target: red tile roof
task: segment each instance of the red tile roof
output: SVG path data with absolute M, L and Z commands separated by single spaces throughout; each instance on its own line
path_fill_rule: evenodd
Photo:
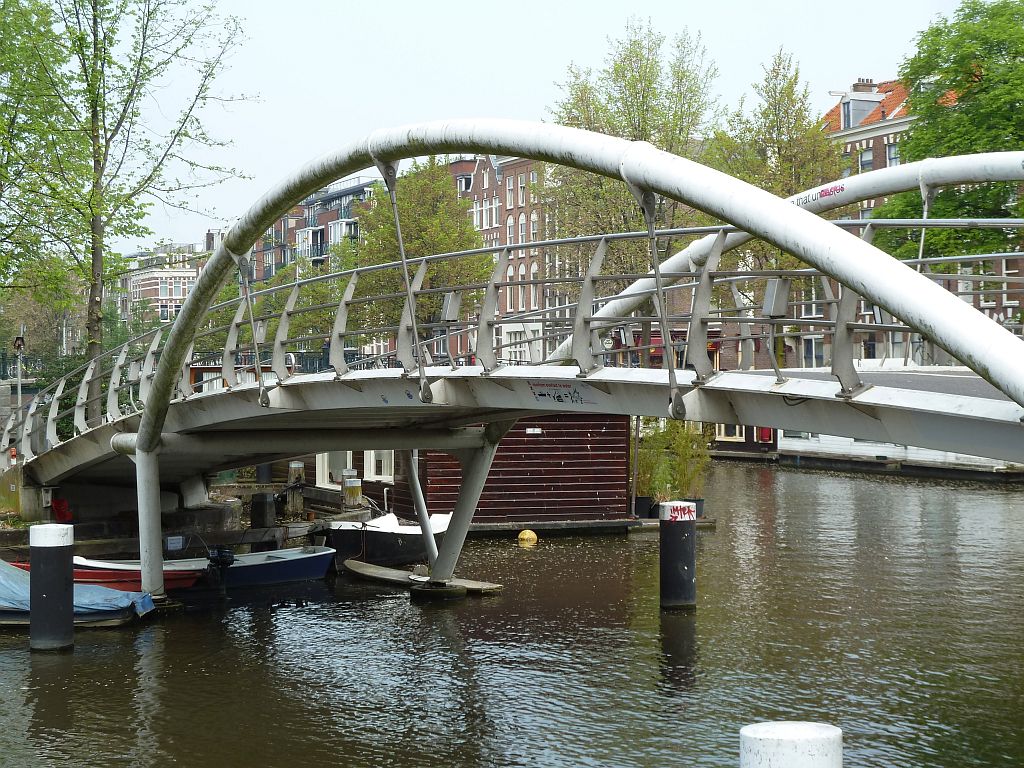
M 906 108 L 907 90 L 903 83 L 898 80 L 882 81 L 877 84 L 877 92 L 885 95 L 882 100 L 859 125 L 864 126 L 906 114 Z M 841 120 L 841 100 L 822 117 L 822 124 L 824 132 L 834 132 L 842 129 Z

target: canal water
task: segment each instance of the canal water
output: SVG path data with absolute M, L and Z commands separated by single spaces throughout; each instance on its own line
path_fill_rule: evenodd
M 469 542 L 459 572 L 506 585 L 503 595 L 443 605 L 412 605 L 407 594 L 344 579 L 203 604 L 136 629 L 78 632 L 73 655 L 29 654 L 26 635 L 0 634 L 0 766 L 737 766 L 739 727 L 758 721 L 786 719 L 823 721 L 843 728 L 847 766 L 1024 766 L 1024 514 L 1021 492 L 990 486 L 804 472 L 729 463 L 714 466 L 706 502 L 719 527 L 699 535 L 697 616 L 659 613 L 656 533 L 587 538 L 542 538 L 537 548 L 523 551 L 507 540 Z

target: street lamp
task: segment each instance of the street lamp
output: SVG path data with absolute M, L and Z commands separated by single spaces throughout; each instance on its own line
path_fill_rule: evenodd
M 22 380 L 23 358 L 25 343 L 25 325 L 21 324 L 21 334 L 15 337 L 13 344 L 16 353 L 17 361 L 17 408 L 19 412 L 19 418 L 22 407 Z

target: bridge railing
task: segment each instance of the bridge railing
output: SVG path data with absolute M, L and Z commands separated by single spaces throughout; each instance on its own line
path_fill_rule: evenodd
M 697 272 L 665 272 L 664 308 L 653 289 L 637 292 L 649 299 L 626 316 L 593 316 L 625 286 L 650 274 L 638 253 L 649 253 L 647 232 L 629 232 L 507 245 L 407 259 L 412 279 L 411 306 L 399 261 L 331 272 L 328 259 L 319 273 L 302 281 L 263 288 L 210 308 L 180 374 L 175 399 L 221 390 L 257 387 L 265 390 L 294 377 L 313 375 L 343 377 L 354 371 L 393 366 L 427 379 L 429 366 L 480 366 L 488 372 L 504 365 L 541 364 L 555 348 L 572 338 L 570 359 L 587 374 L 607 365 L 692 367 L 698 380 L 712 375 L 728 350 L 736 359 L 727 367 L 752 368 L 759 347 L 761 366 L 806 362 L 808 367 L 829 365 L 847 392 L 859 386 L 852 362 L 875 344 L 874 357 L 909 355 L 912 329 L 811 269 L 781 270 L 720 269 L 716 261 Z M 104 354 L 48 386 L 9 418 L 0 443 L 8 456 L 11 446 L 25 460 L 99 425 L 139 417 L 167 335 L 161 327 Z M 1015 252 L 911 261 L 971 303 L 1000 307 L 1003 324 L 1020 334 L 1019 301 L 1024 287 Z M 655 232 L 655 252 L 660 241 L 735 231 L 734 227 L 702 227 Z M 870 227 L 965 226 L 963 221 L 871 220 Z M 1014 265 L 993 275 L 991 268 L 968 272 L 966 266 L 997 262 Z M 1024 227 L 1024 221 L 974 221 L 970 226 Z M 837 225 L 864 231 L 869 221 L 840 221 Z M 667 346 L 662 337 L 664 328 L 671 329 Z

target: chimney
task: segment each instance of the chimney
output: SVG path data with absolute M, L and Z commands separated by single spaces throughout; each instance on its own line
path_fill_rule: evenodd
M 852 92 L 857 93 L 876 93 L 877 87 L 871 78 L 858 78 L 856 83 L 853 84 L 851 88 Z

